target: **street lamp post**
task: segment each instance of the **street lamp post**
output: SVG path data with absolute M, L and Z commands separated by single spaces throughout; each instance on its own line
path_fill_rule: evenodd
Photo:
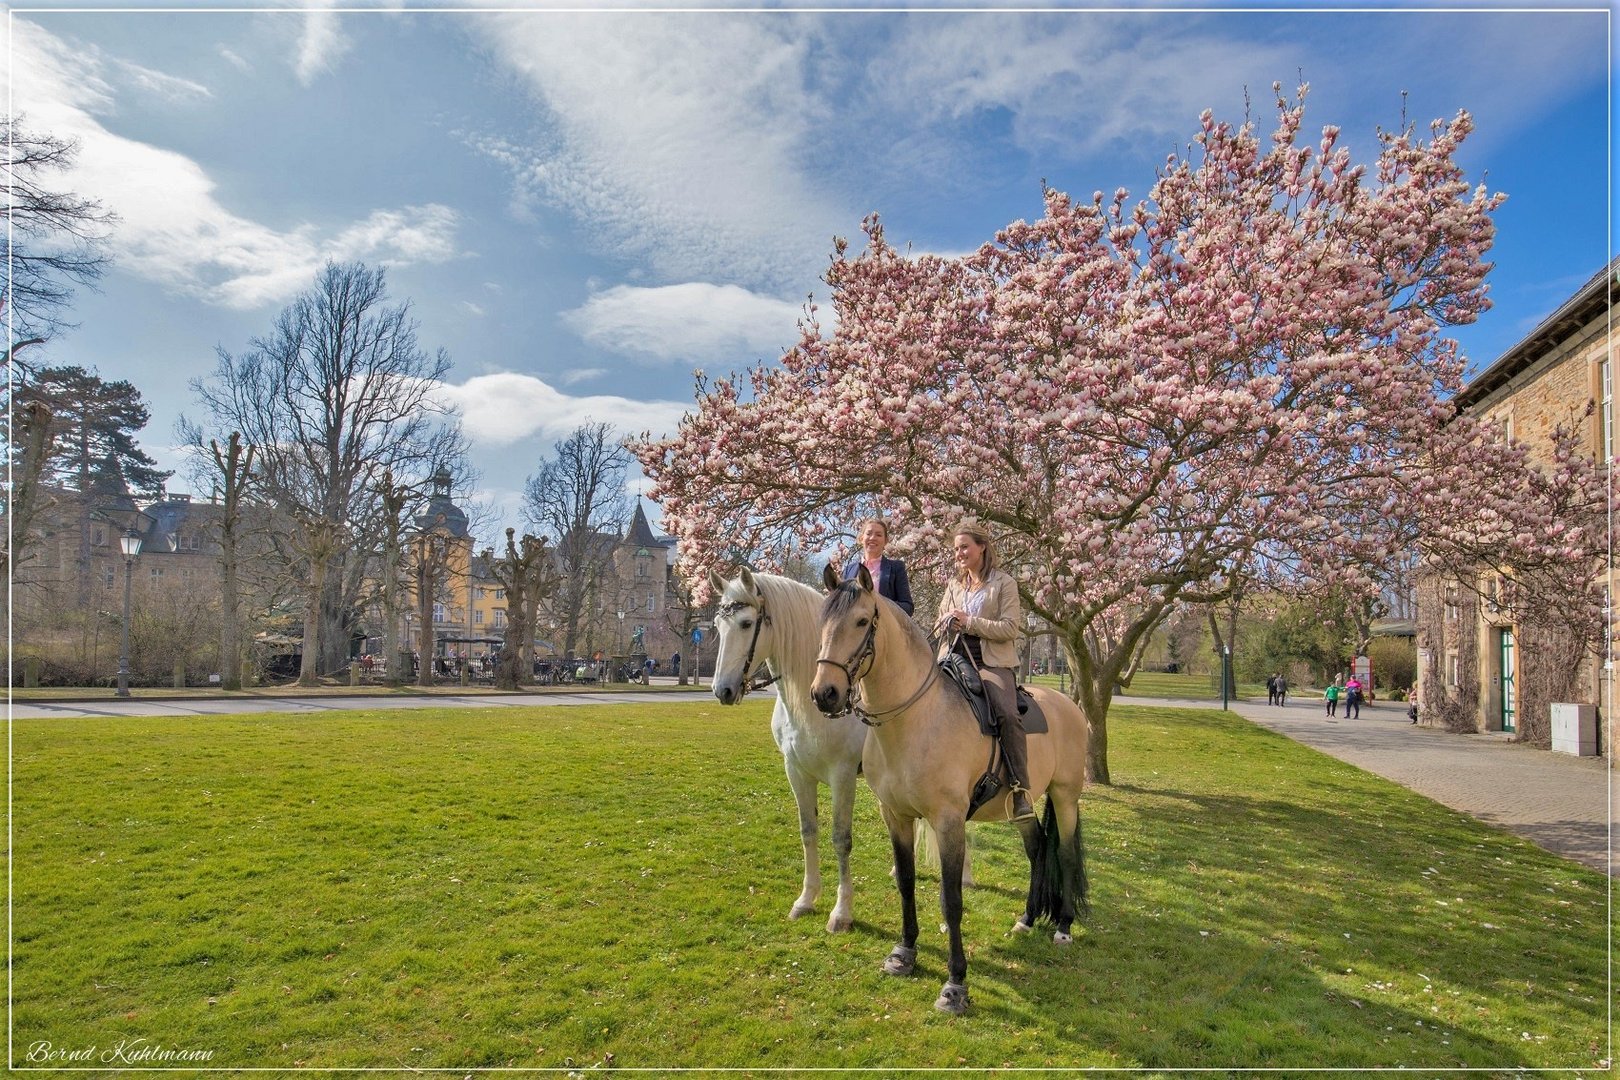
M 618 635 L 616 643 L 616 653 L 621 657 L 623 653 L 623 625 L 626 612 L 621 609 L 616 612 L 618 623 Z
M 1227 710 L 1231 689 L 1231 667 L 1230 644 L 1222 643 L 1222 694 L 1223 710 Z
M 120 546 L 125 559 L 126 567 L 120 654 L 117 681 L 116 696 L 129 698 L 129 627 L 131 619 L 132 597 L 132 579 L 134 562 L 140 551 L 142 541 L 140 536 L 130 527 L 120 538 Z

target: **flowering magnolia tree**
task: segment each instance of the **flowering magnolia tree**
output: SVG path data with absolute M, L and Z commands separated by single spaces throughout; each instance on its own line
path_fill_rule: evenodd
M 1454 157 L 1473 125 L 1465 112 L 1416 139 L 1413 130 L 1382 134 L 1372 166 L 1354 164 L 1331 126 L 1311 145 L 1301 142 L 1305 89 L 1277 102 L 1278 124 L 1269 140 L 1205 115 L 1189 154 L 1169 158 L 1146 200 L 1132 205 L 1125 190 L 1084 203 L 1047 189 L 1043 218 L 1010 225 L 971 256 L 908 258 L 889 245 L 875 216 L 865 222 L 866 247 L 854 255 L 840 239 L 826 277 L 839 320 L 829 336 L 810 309 L 798 344 L 777 363 L 705 385 L 675 437 L 635 445 L 687 565 L 700 572 L 743 551 L 775 561 L 846 535 L 854 514 L 877 511 L 894 517 L 915 559 L 939 558 L 957 519 L 970 514 L 991 527 L 1001 561 L 1018 575 L 1026 608 L 1061 637 L 1075 677 L 1074 697 L 1090 716 L 1093 779 L 1107 783 L 1107 716 L 1115 687 L 1130 677 L 1152 632 L 1177 604 L 1217 602 L 1239 588 L 1311 579 L 1375 588 L 1376 571 L 1431 521 L 1437 552 L 1478 539 L 1477 522 L 1490 520 L 1498 554 L 1515 567 L 1553 565 L 1589 541 L 1579 526 L 1551 525 L 1546 510 L 1586 495 L 1576 469 L 1547 480 L 1479 425 L 1451 422 L 1464 363 L 1443 330 L 1482 311 L 1496 196 L 1466 183 Z

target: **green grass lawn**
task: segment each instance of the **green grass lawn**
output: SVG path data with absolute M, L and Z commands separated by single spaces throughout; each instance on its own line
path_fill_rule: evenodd
M 975 1009 L 959 1019 L 931 1008 L 945 973 L 934 877 L 925 877 L 918 977 L 900 980 L 877 971 L 899 928 L 885 837 L 869 790 L 861 789 L 856 820 L 856 929 L 829 936 L 820 915 L 788 922 L 801 868 L 796 821 L 762 700 L 737 707 L 653 701 L 625 707 L 379 711 L 217 718 L 14 721 L 13 1065 L 35 1055 L 152 1047 L 210 1053 L 209 1068 L 1141 1066 L 1599 1068 L 1606 1053 L 1606 878 L 1225 713 L 1119 707 L 1112 713 L 1113 787 L 1091 791 L 1082 806 L 1094 905 L 1066 951 L 1043 935 L 1010 935 L 1026 873 L 1016 836 L 1004 826 L 975 826 L 976 875 L 964 920 Z

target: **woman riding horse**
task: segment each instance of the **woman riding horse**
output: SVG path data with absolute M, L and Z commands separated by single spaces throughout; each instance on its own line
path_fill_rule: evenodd
M 1017 583 L 1010 575 L 996 567 L 989 534 L 979 523 L 970 519 L 959 524 L 953 536 L 953 553 L 957 569 L 942 598 L 934 634 L 941 639 L 940 660 L 950 652 L 957 631 L 980 675 L 1000 733 L 1002 749 L 1013 783 L 1011 821 L 1030 820 L 1036 816 L 1029 800 L 1029 779 L 1025 733 L 1017 710 L 1015 669 L 1018 663 L 1016 640 L 1023 620 Z

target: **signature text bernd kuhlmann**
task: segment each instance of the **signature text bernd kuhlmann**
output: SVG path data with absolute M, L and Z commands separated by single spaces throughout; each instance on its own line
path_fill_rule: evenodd
M 216 1052 L 208 1050 L 167 1048 L 143 1038 L 123 1039 L 109 1048 L 101 1049 L 94 1045 L 74 1048 L 58 1047 L 47 1041 L 31 1043 L 25 1059 L 32 1064 L 86 1064 L 91 1063 L 136 1065 L 145 1064 L 210 1062 Z

